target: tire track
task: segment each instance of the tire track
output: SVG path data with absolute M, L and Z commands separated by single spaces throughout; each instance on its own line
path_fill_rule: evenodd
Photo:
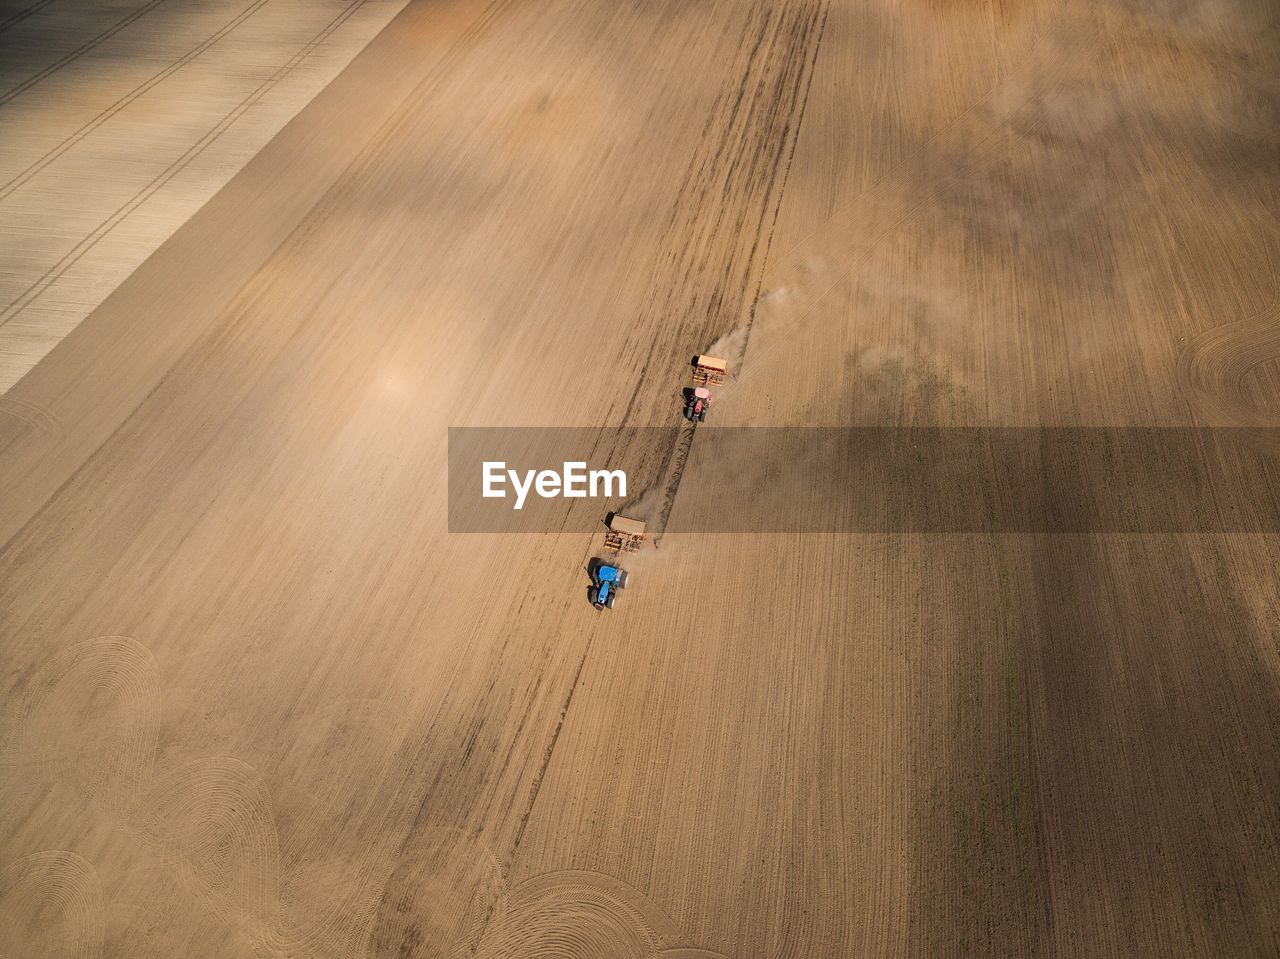
M 281 760 L 272 765 L 273 779 L 304 794 L 308 801 L 300 805 L 286 803 L 275 806 L 280 821 L 281 885 L 279 908 L 274 923 L 263 928 L 261 942 L 279 954 L 346 957 L 367 955 L 369 939 L 397 865 L 385 848 L 392 833 L 392 812 L 380 800 L 375 784 L 386 781 L 395 767 L 395 749 L 369 749 L 369 742 L 399 741 L 403 717 L 381 700 L 337 700 L 309 714 Z M 355 862 L 338 850 L 361 849 L 362 855 Z
M 73 62 L 86 53 L 100 45 L 161 4 L 166 0 L 150 0 L 141 7 L 132 12 L 105 30 L 6 92 L 0 95 L 0 106 L 6 104 L 44 79 Z
M 441 56 L 390 117 L 383 122 L 378 131 L 337 176 L 321 197 L 279 244 L 272 257 L 293 256 L 309 238 L 321 230 L 324 224 L 339 208 L 342 201 L 355 192 L 357 179 L 369 171 L 378 152 L 407 126 L 413 113 L 433 92 L 439 82 L 462 57 L 469 47 L 497 21 L 500 14 L 511 5 L 511 0 L 492 0 L 481 13 L 461 30 Z M 248 314 L 250 305 L 264 294 L 275 278 L 267 269 L 259 269 L 246 280 L 223 310 L 222 317 L 242 318 Z M 23 304 L 11 303 L 0 315 L 0 328 L 24 308 L 58 278 L 53 276 Z M 184 362 L 203 341 L 198 339 L 175 359 L 176 365 Z M 29 524 L 23 522 L 0 547 L 13 542 Z M 359 0 L 341 16 L 349 17 L 364 0 Z M 118 433 L 130 417 L 126 415 L 115 428 Z M 70 266 L 69 262 L 59 268 L 62 273 Z
M 65 153 L 125 108 L 213 47 L 216 43 L 238 27 L 269 2 L 269 0 L 255 0 L 251 4 L 217 30 L 186 53 L 118 99 L 22 171 L 0 186 L 0 200 L 5 199 Z
M 369 942 L 369 959 L 388 959 L 426 954 L 457 959 L 518 959 L 552 955 L 569 959 L 728 959 L 721 953 L 685 945 L 686 935 L 664 911 L 631 885 L 598 871 L 556 869 L 508 888 L 499 863 L 476 837 L 456 829 L 436 828 L 413 834 L 396 874 L 388 883 L 380 916 Z
M 591 651 L 591 642 L 589 637 L 586 647 L 579 658 L 577 666 L 570 680 L 569 687 L 558 715 L 556 724 L 543 751 L 538 770 L 531 783 L 525 807 L 521 815 L 508 857 L 508 861 L 512 860 L 519 848 L 539 795 L 562 731 L 575 694 L 579 686 L 583 670 Z
M 481 959 L 514 959 L 532 956 L 554 955 L 570 959 L 652 959 L 684 937 L 665 913 L 634 888 L 618 880 L 597 872 L 566 870 L 539 875 L 514 887 L 501 914 L 486 927 L 474 954 Z
M 0 33 L 2 33 L 34 14 L 53 1 L 51 0 L 38 0 L 26 8 L 17 12 L 0 22 Z
M 287 62 L 154 180 L 105 220 L 26 290 L 0 311 L 1 328 L 29 306 L 95 245 L 224 133 L 245 112 L 254 106 L 361 7 L 368 0 L 355 0 Z M 477 18 L 466 28 L 441 59 L 336 180 L 329 190 L 280 245 L 277 255 L 287 255 L 298 248 L 334 214 L 343 200 L 355 191 L 355 182 L 369 169 L 380 150 L 410 122 L 415 109 L 430 95 L 435 86 L 471 43 L 496 21 L 499 14 L 512 0 L 493 0 Z M 262 277 L 260 273 L 250 279 L 227 313 L 241 311 L 244 299 L 256 297 Z
M 434 829 L 412 834 L 395 870 L 388 869 L 381 882 L 364 866 L 358 879 L 346 874 L 347 893 L 300 927 L 281 911 L 298 898 L 296 889 L 286 896 L 287 877 L 274 804 L 264 777 L 251 765 L 229 755 L 202 758 L 157 771 L 159 692 L 153 657 L 140 643 L 126 637 L 102 637 L 76 645 L 39 668 L 16 736 L 19 747 L 56 776 L 78 786 L 85 797 L 113 814 L 112 818 L 179 870 L 184 887 L 213 917 L 247 937 L 264 956 L 401 956 L 421 942 L 474 944 L 484 936 L 495 936 L 500 955 L 511 908 L 546 925 L 557 921 L 561 903 L 569 904 L 570 925 L 544 929 L 550 942 L 614 943 L 621 922 L 625 941 L 655 945 L 679 940 L 668 920 L 637 893 L 612 880 L 592 875 L 556 874 L 523 885 L 509 898 L 498 860 L 456 829 Z M 58 953 L 94 959 L 102 952 L 101 904 L 91 867 L 69 854 L 49 853 L 22 860 L 0 876 L 0 927 L 17 935 L 29 927 L 42 943 L 50 941 L 48 901 L 57 903 L 54 915 L 67 915 L 73 947 Z M 126 714 L 144 716 L 144 734 L 96 738 L 89 749 L 75 739 L 97 726 L 120 705 Z M 316 737 L 316 749 L 349 737 L 340 727 L 375 720 L 382 710 L 377 703 L 360 703 L 350 718 L 334 714 Z M 377 835 L 385 834 L 389 814 L 373 812 Z M 308 832 L 305 816 L 291 826 L 294 833 Z M 39 914 L 40 924 L 27 927 L 20 917 Z M 625 955 L 590 948 L 583 955 Z M 99 788 L 104 783 L 125 783 L 125 788 Z
M 281 887 L 280 846 L 269 792 L 257 769 L 234 758 L 218 756 L 191 762 L 166 772 L 129 815 L 137 834 L 181 866 L 191 892 L 227 925 L 259 941 L 268 939 Z
M 127 826 L 183 869 L 187 885 L 225 921 L 232 921 L 242 906 L 245 914 L 234 923 L 268 954 L 329 954 L 347 956 L 359 954 L 355 938 L 342 939 L 353 927 L 351 912 L 372 917 L 373 907 L 358 890 L 326 912 L 320 925 L 297 930 L 271 917 L 270 903 L 278 903 L 281 884 L 280 841 L 260 790 L 261 781 L 246 764 L 226 757 L 194 764 L 160 776 L 141 804 L 129 811 Z M 412 120 L 412 114 L 473 43 L 495 21 L 510 0 L 495 0 L 461 35 L 318 203 L 280 246 L 285 255 L 305 242 L 358 186 L 360 177 L 369 170 L 379 151 Z M 247 284 L 227 313 L 233 316 L 243 311 L 245 301 L 257 297 L 270 278 L 261 272 Z M 238 858 L 241 850 L 267 850 L 239 869 L 230 869 L 225 850 L 233 850 L 232 859 Z M 218 795 L 206 802 L 187 794 L 196 785 L 214 788 Z M 186 822 L 199 826 L 204 832 L 186 840 L 180 824 Z M 246 809 L 247 821 L 238 821 L 233 812 Z M 359 931 L 367 937 L 371 923 Z
M 433 955 L 468 954 L 484 932 L 487 923 L 501 921 L 508 892 L 499 861 L 476 837 L 461 830 L 441 827 L 421 829 L 410 834 L 402 848 L 394 871 L 387 882 L 364 950 L 358 953 L 376 959 L 393 959 L 420 954 L 424 947 Z
M 709 342 L 738 323 L 762 271 L 768 240 L 765 224 L 780 202 L 786 162 L 802 121 L 806 95 L 829 13 L 829 0 L 818 2 L 756 7 L 749 13 L 738 41 L 736 82 L 721 92 L 711 110 L 677 194 L 651 273 L 648 293 L 621 351 L 624 359 L 640 371 L 634 389 L 618 415 L 622 426 L 632 425 L 648 411 L 640 400 L 655 393 L 649 375 L 655 363 L 687 345 Z M 659 343 L 641 331 L 665 330 Z
M 757 292 L 772 234 L 764 235 L 770 211 L 776 221 L 829 11 L 829 1 L 752 11 L 740 37 L 739 56 L 743 63 L 736 86 L 721 93 L 711 111 L 671 212 L 638 321 L 631 324 L 621 355 L 640 371 L 619 422 L 626 427 L 636 415 L 640 396 L 653 392 L 648 371 L 675 345 L 710 342 L 740 317 L 754 283 Z M 554 954 L 569 957 L 652 957 L 681 938 L 668 918 L 635 891 L 610 878 L 586 872 L 552 874 L 518 886 L 500 922 L 487 924 L 476 955 L 490 957 Z M 663 485 L 660 514 L 651 535 L 660 540 L 676 497 L 694 435 L 693 427 L 681 432 L 658 474 Z M 578 683 L 576 674 L 522 821 L 521 833 L 536 803 L 537 786 L 549 763 Z M 641 331 L 669 329 L 661 343 Z M 578 665 L 581 673 L 589 648 Z
M 75 644 L 36 669 L 3 755 L 6 768 L 25 766 L 24 775 L 41 772 L 66 783 L 179 870 L 186 890 L 224 924 L 248 937 L 266 955 L 357 956 L 371 929 L 378 895 L 391 871 L 384 857 L 370 856 L 352 871 L 344 867 L 341 901 L 326 900 L 299 925 L 283 911 L 297 900 L 298 888 L 284 892 L 288 878 L 275 809 L 266 780 L 255 767 L 234 757 L 213 755 L 157 771 L 161 693 L 154 659 L 146 648 L 128 637 L 110 636 Z M 324 858 L 310 834 L 330 835 L 316 824 L 325 811 L 319 803 L 291 821 L 290 837 L 313 858 Z M 319 738 L 322 744 L 343 737 L 340 718 L 334 716 Z M 357 726 L 376 708 L 364 703 L 353 718 Z M 0 910 L 7 908 L 4 886 L 0 880 Z M 328 897 L 328 885 L 320 886 L 320 897 Z
M 0 312 L 0 328 L 19 315 L 37 299 L 73 265 L 147 200 L 162 188 L 224 134 L 250 109 L 259 103 L 264 97 L 316 51 L 326 40 L 365 4 L 368 0 L 354 0 L 270 76 L 259 85 L 163 171 L 103 221 Z
M 19 858 L 0 871 L 0 955 L 16 957 L 63 956 L 73 959 L 99 959 L 103 953 L 104 935 L 103 895 L 97 872 L 87 860 L 72 851 L 46 850 Z
M 740 34 L 737 59 L 740 64 L 736 84 L 723 90 L 712 107 L 666 225 L 644 303 L 621 351 L 626 362 L 640 371 L 619 420 L 622 427 L 652 415 L 652 401 L 640 398 L 660 395 L 649 375 L 683 345 L 711 342 L 735 327 L 758 294 L 829 14 L 830 1 L 753 9 Z M 661 489 L 660 511 L 651 531 L 655 544 L 661 539 L 676 498 L 694 433 L 683 429 L 674 447 L 665 454 L 656 481 Z M 641 334 L 654 329 L 666 331 L 660 339 Z
M 342 203 L 357 192 L 357 183 L 370 172 L 378 156 L 388 143 L 404 132 L 418 109 L 434 91 L 440 81 L 462 57 L 467 48 L 483 35 L 498 19 L 500 13 L 510 6 L 512 0 L 493 0 L 457 37 L 435 66 L 431 68 L 343 171 L 324 195 L 303 218 L 279 247 L 276 256 L 291 256 L 336 213 Z M 260 271 L 245 286 L 246 291 L 254 288 L 262 275 Z M 227 312 L 232 312 L 239 307 L 231 307 Z
M 7 415 L 23 423 L 40 437 L 49 442 L 53 442 L 60 439 L 64 432 L 61 422 L 53 413 L 42 407 L 9 395 L 0 396 L 0 414 Z
M 232 756 L 215 756 L 192 761 L 163 772 L 129 813 L 126 824 L 141 839 L 180 869 L 188 891 L 226 926 L 242 932 L 264 955 L 345 957 L 362 955 L 377 913 L 380 890 L 385 888 L 393 866 L 375 849 L 357 864 L 329 859 L 335 834 L 323 821 L 323 803 L 317 803 L 289 820 L 285 834 L 277 828 L 278 812 L 267 781 L 256 767 Z M 337 869 L 343 878 L 336 896 L 330 882 L 314 883 L 332 876 Z M 385 812 L 372 810 L 372 822 L 385 824 Z M 286 841 L 297 853 L 286 860 Z M 362 817 L 348 810 L 346 818 L 359 822 Z M 379 831 L 370 841 L 373 846 L 383 837 Z
M 659 546 L 676 499 L 693 442 L 698 423 L 688 423 L 682 428 L 676 443 L 671 449 L 660 474 L 664 478 L 658 510 L 658 517 L 653 526 L 652 540 L 655 548 Z
M 81 642 L 58 654 L 38 671 L 23 701 L 15 733 L 17 752 L 25 754 L 92 801 L 118 813 L 130 807 L 152 777 L 158 741 L 159 705 L 158 673 L 149 649 L 127 636 L 105 636 Z
M 1280 279 L 1272 253 L 1268 252 L 1273 294 L 1269 305 L 1252 316 L 1214 327 L 1195 337 L 1179 354 L 1177 376 L 1180 389 L 1200 416 L 1212 424 L 1236 427 L 1275 427 L 1280 421 L 1280 396 L 1272 407 L 1260 405 L 1248 386 L 1249 375 L 1264 363 L 1280 361 Z

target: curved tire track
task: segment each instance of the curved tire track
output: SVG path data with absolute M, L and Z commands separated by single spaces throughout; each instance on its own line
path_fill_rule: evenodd
M 62 850 L 46 850 L 22 857 L 0 871 L 0 955 L 35 959 L 42 956 L 78 959 L 99 959 L 103 953 L 104 919 L 102 890 L 95 868 L 79 854 Z
M 280 852 L 270 797 L 261 776 L 254 767 L 230 757 L 213 757 L 188 763 L 164 773 L 129 816 L 139 834 L 183 866 L 192 892 L 226 923 L 260 939 L 269 927 L 278 901 L 280 882 Z
M 102 636 L 71 646 L 36 668 L 18 708 L 12 740 L 4 750 L 5 767 L 24 767 L 22 775 L 45 774 L 63 781 L 179 869 L 188 892 L 222 922 L 246 935 L 266 955 L 357 956 L 374 919 L 376 890 L 384 884 L 389 867 L 379 874 L 379 858 L 354 876 L 339 862 L 343 877 L 341 901 L 331 901 L 325 885 L 303 925 L 292 923 L 284 912 L 299 890 L 285 894 L 286 874 L 275 810 L 266 781 L 256 768 L 234 757 L 215 756 L 157 770 L 161 693 L 155 660 L 145 646 L 127 636 Z M 378 705 L 364 704 L 354 717 L 355 724 L 377 718 Z M 320 857 L 314 841 L 298 840 L 310 858 Z M 334 716 L 322 738 L 332 739 L 342 720 Z M 305 815 L 293 827 L 306 833 L 309 820 Z M 0 909 L 5 902 L 4 881 L 0 883 Z
M 666 914 L 635 889 L 617 879 L 596 872 L 567 870 L 543 874 L 524 882 L 512 890 L 503 913 L 487 926 L 475 954 L 480 959 L 523 959 L 530 956 L 553 955 L 571 959 L 650 959 L 684 938 Z
M 571 959 L 727 959 L 721 953 L 684 945 L 687 938 L 664 911 L 631 885 L 600 872 L 584 870 L 558 870 L 539 875 L 508 889 L 497 861 L 475 837 L 454 829 L 429 829 L 411 838 L 402 856 L 401 866 L 387 885 L 367 954 L 373 959 L 426 955 L 466 959 L 520 959 L 550 955 Z
M 103 636 L 80 643 L 58 654 L 39 671 L 23 701 L 16 734 L 19 749 L 87 798 L 119 813 L 130 807 L 152 777 L 158 741 L 159 695 L 157 668 L 148 649 L 127 636 Z
M 1270 305 L 1252 316 L 1214 327 L 1195 337 L 1179 354 L 1177 375 L 1180 389 L 1201 418 L 1213 425 L 1266 428 L 1280 426 L 1280 396 L 1271 407 L 1260 405 L 1248 386 L 1249 374 L 1265 363 L 1280 361 L 1280 280 L 1273 260 L 1271 266 L 1273 294 Z
M 23 423 L 33 432 L 48 442 L 55 442 L 63 436 L 64 430 L 60 420 L 47 409 L 9 395 L 0 396 L 0 415 L 6 415 Z

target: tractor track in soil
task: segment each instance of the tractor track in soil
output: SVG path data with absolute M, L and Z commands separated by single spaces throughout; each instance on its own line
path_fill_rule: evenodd
M 1280 947 L 1277 547 L 1269 535 L 677 535 L 701 495 L 763 472 L 744 458 L 703 463 L 693 422 L 620 451 L 622 428 L 670 424 L 690 354 L 724 344 L 737 381 L 716 397 L 712 424 L 1269 423 L 1275 291 L 1265 179 L 1274 175 L 1273 90 L 1280 24 L 1246 19 L 1267 5 L 958 0 L 657 3 L 413 1 L 339 77 L 0 403 L 0 768 L 0 854 L 0 951 L 17 955 L 286 955 L 362 959 L 414 956 L 678 959 L 945 955 L 1129 957 L 1271 955 Z M 497 425 L 589 429 L 602 462 L 623 451 L 643 461 L 657 551 L 627 557 L 633 580 L 611 613 L 585 603 L 582 567 L 599 539 L 566 529 L 519 536 L 448 531 L 448 428 Z

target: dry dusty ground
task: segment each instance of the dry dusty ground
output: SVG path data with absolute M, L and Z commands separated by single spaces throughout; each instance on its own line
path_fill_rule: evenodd
M 740 371 L 715 408 L 715 424 L 1275 425 L 1280 418 L 1276 190 L 1280 169 L 1280 25 L 1265 0 L 663 2 L 414 0 L 343 74 L 6 397 L 0 427 L 0 608 L 5 670 L 0 748 L 0 955 L 415 957 L 1276 956 L 1280 951 L 1280 542 L 1268 535 L 681 535 L 703 492 L 754 464 L 703 461 L 695 440 L 661 548 L 636 558 L 635 580 L 611 615 L 586 606 L 582 566 L 600 537 L 448 534 L 445 520 L 446 426 L 669 424 L 691 353 L 720 341 Z

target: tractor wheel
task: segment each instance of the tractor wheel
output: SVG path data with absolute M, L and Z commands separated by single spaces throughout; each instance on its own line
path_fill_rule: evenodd
M 619 572 L 615 585 L 617 589 L 622 589 L 626 587 L 629 575 L 627 571 L 623 570 Z
M 606 608 L 612 610 L 614 607 L 615 595 L 614 593 L 610 593 L 605 602 Z
M 699 412 L 698 417 L 699 422 L 705 421 L 706 413 L 705 409 Z

